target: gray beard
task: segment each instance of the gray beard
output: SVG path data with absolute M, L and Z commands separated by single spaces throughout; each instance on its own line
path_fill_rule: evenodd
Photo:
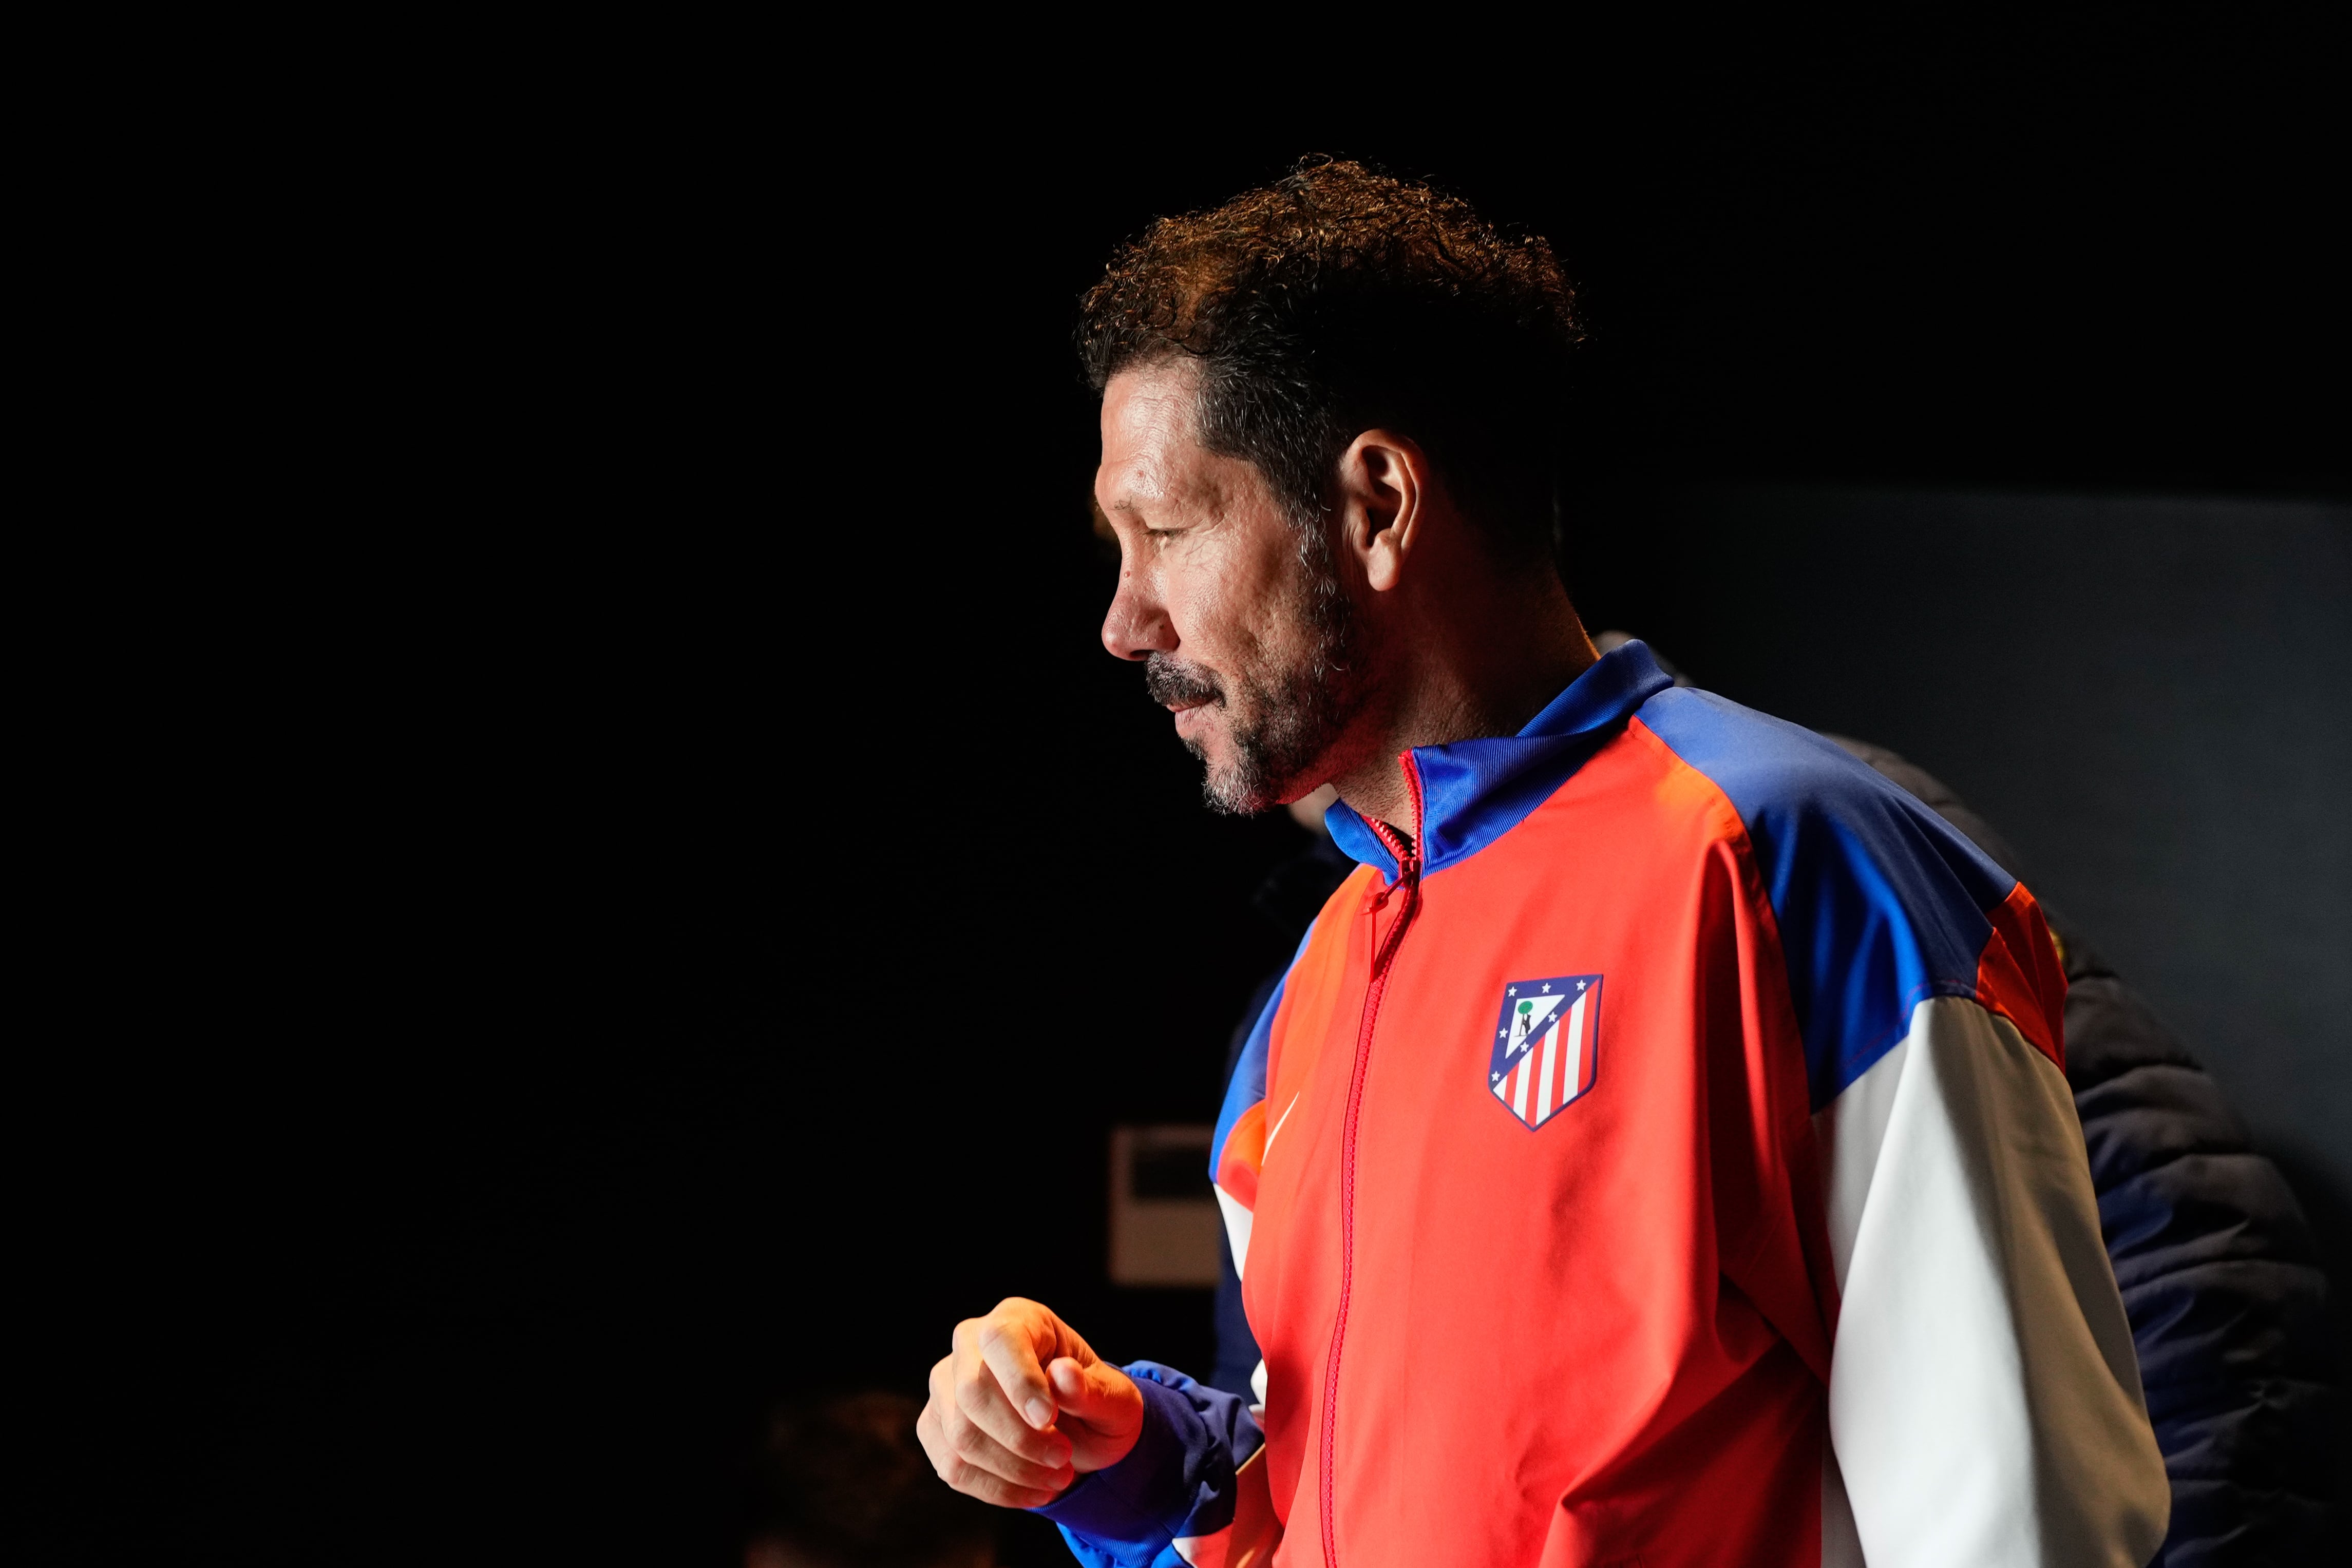
M 1304 776 L 1329 752 L 1363 705 L 1365 694 L 1356 621 L 1317 532 L 1301 544 L 1311 588 L 1302 610 L 1309 624 L 1307 654 L 1287 667 L 1244 670 L 1232 679 L 1235 689 L 1165 654 L 1153 653 L 1147 662 L 1146 686 L 1155 701 L 1164 703 L 1207 698 L 1234 714 L 1234 695 L 1243 698 L 1237 711 L 1254 716 L 1254 722 L 1232 727 L 1234 759 L 1223 768 L 1208 766 L 1203 778 L 1204 802 L 1222 814 L 1255 815 L 1325 781 Z M 1207 764 L 1207 751 L 1197 740 L 1186 739 L 1187 748 Z

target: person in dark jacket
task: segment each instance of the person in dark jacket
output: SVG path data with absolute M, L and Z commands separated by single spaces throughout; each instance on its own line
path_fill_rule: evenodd
M 2252 1151 L 2213 1081 L 2073 925 L 2044 904 L 2070 987 L 2065 1008 L 2065 1071 L 2084 1130 L 2105 1243 L 2133 1332 L 2147 1406 L 2173 1491 L 2169 1531 L 2150 1568 L 2202 1568 L 2315 1561 L 2326 1531 L 2335 1377 L 2325 1336 L 2326 1280 L 2300 1207 L 2274 1164 Z M 1290 809 L 1315 841 L 1273 872 L 1255 900 L 1256 911 L 1296 942 L 1354 862 L 1330 844 L 1315 797 Z M 2018 853 L 1940 781 L 1888 749 L 1833 736 L 1829 737 L 1927 805 L 2021 881 Z M 1242 1309 L 1239 1278 L 1227 1248 L 1215 1303 L 1218 1352 L 1211 1385 L 1247 1397 L 1260 1354 Z M 1252 997 L 1227 1051 L 1227 1078 L 1279 972 Z
M 2274 1164 L 2253 1151 L 2210 1077 L 2074 925 L 2043 901 L 2066 974 L 2065 1070 L 2084 1134 L 2106 1247 L 2132 1327 L 2147 1404 L 2172 1487 L 2172 1512 L 2159 1568 L 2317 1562 L 2328 1506 L 2334 1373 L 2325 1334 L 2326 1281 L 2302 1208 Z M 1937 779 L 1889 750 L 1843 737 L 1829 737 L 1925 802 L 2012 874 L 2025 881 L 2017 852 Z

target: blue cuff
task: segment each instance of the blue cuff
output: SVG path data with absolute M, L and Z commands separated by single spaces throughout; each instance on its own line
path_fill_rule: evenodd
M 1155 1363 L 1139 1362 L 1122 1369 L 1135 1380 L 1144 1401 L 1144 1419 L 1135 1448 L 1118 1464 L 1081 1479 L 1054 1502 L 1034 1511 L 1059 1525 L 1076 1556 L 1090 1568 L 1152 1568 L 1180 1562 L 1170 1544 L 1175 1538 L 1207 1534 L 1231 1522 L 1234 1510 L 1234 1471 L 1263 1444 L 1263 1434 L 1242 1400 Z

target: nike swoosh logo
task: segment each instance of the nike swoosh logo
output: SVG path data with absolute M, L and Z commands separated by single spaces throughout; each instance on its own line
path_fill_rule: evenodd
M 1268 1134 L 1263 1146 L 1261 1158 L 1269 1152 L 1275 1139 L 1286 1123 L 1288 1116 L 1295 1108 L 1301 1092 L 1294 1093 L 1293 1098 Z

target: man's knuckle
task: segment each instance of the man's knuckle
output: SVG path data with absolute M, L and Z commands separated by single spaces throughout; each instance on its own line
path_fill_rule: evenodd
M 997 1338 L 1003 1338 L 1027 1329 L 1044 1311 L 1037 1303 L 1022 1298 L 1006 1298 L 981 1321 L 982 1333 Z

